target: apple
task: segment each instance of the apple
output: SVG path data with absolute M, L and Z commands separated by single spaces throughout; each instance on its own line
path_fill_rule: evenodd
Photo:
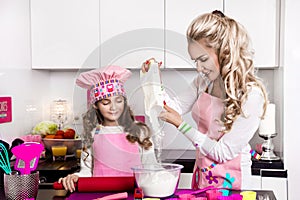
M 62 130 L 57 130 L 55 135 L 62 135 L 63 136 L 65 132 Z
M 64 136 L 63 134 L 64 139 L 74 139 L 75 137 L 75 130 L 71 128 L 66 129 L 64 132 Z

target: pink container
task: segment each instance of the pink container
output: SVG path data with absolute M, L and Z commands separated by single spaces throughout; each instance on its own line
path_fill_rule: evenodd
M 218 190 L 208 190 L 207 192 L 206 190 L 206 195 L 208 200 L 219 200 L 217 198 L 218 196 L 222 196 L 222 192 Z
M 225 189 L 222 189 L 218 191 L 222 192 L 222 196 L 229 196 L 229 190 Z
M 239 194 L 231 194 L 233 195 L 229 195 L 231 196 L 233 200 L 242 200 L 243 198 L 243 196 Z
M 195 198 L 195 196 L 191 194 L 182 194 L 180 195 L 179 196 L 179 200 L 191 200 Z
M 217 200 L 234 200 L 232 196 L 219 196 L 218 195 Z
M 141 115 L 136 115 L 135 118 L 136 121 L 139 121 L 145 123 L 145 116 Z
M 196 198 L 192 198 L 191 200 L 207 200 L 207 197 L 194 197 Z

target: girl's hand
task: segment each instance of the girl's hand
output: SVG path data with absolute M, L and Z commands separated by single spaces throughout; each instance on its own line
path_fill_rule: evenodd
M 166 105 L 164 105 L 164 107 L 165 111 L 161 112 L 159 116 L 160 119 L 167 122 L 173 124 L 177 129 L 179 126 L 183 121 L 182 116 L 181 118 L 181 114 L 180 116 L 179 113 L 170 107 Z
M 141 69 L 143 73 L 144 73 L 148 72 L 150 63 L 151 59 L 152 60 L 156 62 L 157 62 L 155 58 L 151 58 L 149 59 L 144 62 L 143 63 Z M 162 62 L 159 62 L 159 68 L 162 64 Z
M 65 189 L 66 190 L 72 192 L 76 191 L 75 190 L 75 187 L 74 183 L 77 182 L 79 177 L 77 175 L 73 174 L 69 174 L 69 175 L 63 178 L 60 178 L 58 181 L 58 183 L 62 183 Z

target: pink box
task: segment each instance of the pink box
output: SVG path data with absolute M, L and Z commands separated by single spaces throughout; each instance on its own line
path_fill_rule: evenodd
M 145 123 L 145 116 L 141 115 L 136 115 L 135 118 L 136 121 L 139 121 Z
M 11 122 L 12 120 L 12 102 L 11 97 L 0 97 L 0 123 L 2 123 Z

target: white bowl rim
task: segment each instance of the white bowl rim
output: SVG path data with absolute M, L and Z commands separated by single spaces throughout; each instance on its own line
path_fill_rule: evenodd
M 162 170 L 173 171 L 180 170 L 185 167 L 184 166 L 180 164 L 172 163 L 154 163 L 152 164 L 148 163 L 150 164 L 145 164 L 137 165 L 130 168 L 135 172 L 140 172 L 145 170 L 152 171 L 164 171 Z M 160 168 L 155 169 L 151 168 L 144 168 L 146 167 L 149 166 L 170 166 L 175 167 L 170 169 Z M 146 171 L 145 173 L 147 173 Z

